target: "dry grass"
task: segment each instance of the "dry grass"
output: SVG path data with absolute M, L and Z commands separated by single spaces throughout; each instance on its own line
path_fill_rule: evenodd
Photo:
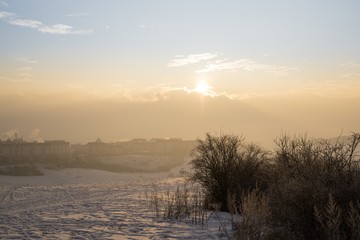
M 172 190 L 168 189 L 164 192 L 163 191 L 159 191 L 155 184 L 153 184 L 153 188 L 151 192 L 144 195 L 149 202 L 149 206 L 152 210 L 157 219 L 161 217 L 168 220 L 184 221 L 188 221 L 195 225 L 199 225 L 204 226 L 207 222 L 207 212 L 204 205 L 205 194 L 202 188 L 198 186 L 185 184 L 176 188 L 176 190 Z
M 241 240 L 257 240 L 266 239 L 271 231 L 271 213 L 269 205 L 269 201 L 268 197 L 257 188 L 242 197 L 240 206 L 237 206 L 234 198 L 229 198 L 232 199 L 230 204 L 233 218 L 233 226 L 234 230 L 233 238 Z
M 314 212 L 316 219 L 320 224 L 325 234 L 327 239 L 332 240 L 339 240 L 343 239 L 340 228 L 342 223 L 342 210 L 340 206 L 338 206 L 333 197 L 330 193 L 328 202 L 322 211 L 316 206 L 314 208 Z
M 347 224 L 350 228 L 351 234 L 352 234 L 351 239 L 360 239 L 360 203 L 359 201 L 355 204 L 354 204 L 351 202 L 350 201 L 349 208 L 350 206 L 348 214 L 346 218 L 346 222 Z
M 343 208 L 337 204 L 332 195 L 330 193 L 328 202 L 322 207 L 314 206 L 314 212 L 315 216 L 321 227 L 323 233 L 327 239 L 332 240 L 339 240 L 347 238 L 355 240 L 360 239 L 360 204 L 358 201 L 355 205 L 350 201 L 348 213 L 344 213 Z

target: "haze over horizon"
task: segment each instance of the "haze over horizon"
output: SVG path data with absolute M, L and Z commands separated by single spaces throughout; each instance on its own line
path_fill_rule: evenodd
M 307 133 L 311 136 L 328 138 L 360 131 L 359 119 L 360 87 L 360 29 L 360 1 L 279 1 L 275 3 L 266 1 L 235 1 L 203 0 L 188 2 L 178 0 L 172 1 L 161 0 L 157 1 L 40 1 L 0 0 L 0 136 L 3 140 L 8 135 L 17 131 L 28 140 L 47 139 L 65 139 L 72 142 L 84 142 L 93 141 L 98 137 L 106 141 L 115 141 L 134 138 L 177 137 L 188 139 L 203 137 L 206 132 L 243 134 L 247 140 L 268 144 L 283 131 L 298 134 Z

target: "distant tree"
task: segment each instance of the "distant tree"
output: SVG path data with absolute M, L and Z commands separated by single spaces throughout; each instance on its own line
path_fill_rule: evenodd
M 229 134 L 217 136 L 213 136 L 208 133 L 204 140 L 198 140 L 196 146 L 193 150 L 191 155 L 192 159 L 190 163 L 192 168 L 189 178 L 191 181 L 199 183 L 203 186 L 206 192 L 206 198 L 208 205 L 217 203 L 222 211 L 229 211 L 228 201 L 229 197 L 240 200 L 242 195 L 252 190 L 257 186 L 261 188 L 264 184 L 263 178 L 264 174 L 263 168 L 265 161 L 268 157 L 268 154 L 255 144 L 244 144 L 244 138 Z

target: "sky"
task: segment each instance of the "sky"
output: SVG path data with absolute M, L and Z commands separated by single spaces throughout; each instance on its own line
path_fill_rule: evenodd
M 47 1 L 33 0 L 0 0 L 0 138 L 5 139 L 17 132 L 28 140 L 51 139 L 64 139 L 74 142 L 85 142 L 95 140 L 98 136 L 108 142 L 139 137 L 181 137 L 187 139 L 202 137 L 206 132 L 243 134 L 249 141 L 270 142 L 283 131 L 299 134 L 307 133 L 316 137 L 329 137 L 360 131 L 358 106 L 360 101 L 360 2 L 356 0 L 341 1 L 337 0 L 302 1 L 286 0 L 271 1 L 217 0 L 155 0 L 151 1 L 139 0 L 126 1 L 62 0 Z

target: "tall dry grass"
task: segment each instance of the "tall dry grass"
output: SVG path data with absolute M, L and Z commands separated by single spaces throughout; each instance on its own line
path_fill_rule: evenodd
M 194 225 L 198 225 L 203 226 L 207 224 L 208 215 L 205 206 L 205 196 L 204 191 L 201 187 L 197 185 L 192 185 L 184 184 L 181 186 L 177 186 L 175 190 L 168 189 L 165 191 L 160 191 L 154 184 L 152 191 L 144 195 L 149 202 L 149 206 L 152 211 L 157 218 L 161 218 L 169 220 L 183 221 L 187 221 Z

